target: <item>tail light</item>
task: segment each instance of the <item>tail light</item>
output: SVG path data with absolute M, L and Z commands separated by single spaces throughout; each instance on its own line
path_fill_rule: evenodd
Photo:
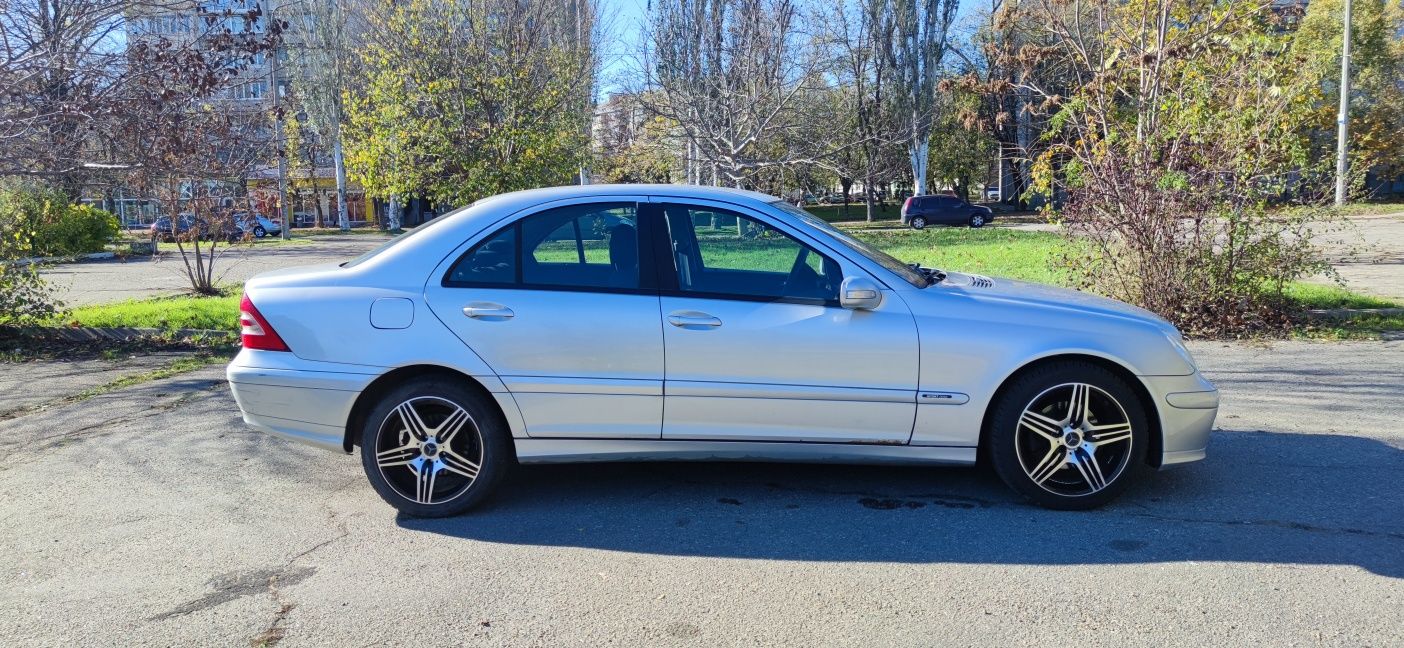
M 908 211 L 913 198 L 908 196 L 905 200 L 901 208 L 901 213 L 905 215 Z
M 244 293 L 240 305 L 241 340 L 243 348 L 273 351 L 290 351 L 290 349 L 266 320 L 255 307 L 248 296 Z

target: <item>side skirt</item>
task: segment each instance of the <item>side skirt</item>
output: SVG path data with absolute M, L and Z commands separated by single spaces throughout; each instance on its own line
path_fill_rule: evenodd
M 624 461 L 733 461 L 827 463 L 961 465 L 974 465 L 977 448 L 968 447 L 809 443 L 706 441 L 632 439 L 545 439 L 515 438 L 517 459 L 522 463 L 558 463 Z

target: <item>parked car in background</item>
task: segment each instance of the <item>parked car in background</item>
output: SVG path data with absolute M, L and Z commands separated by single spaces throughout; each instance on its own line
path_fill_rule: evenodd
M 281 234 L 282 230 L 281 222 L 273 220 L 262 214 L 245 212 L 239 212 L 234 215 L 233 220 L 240 233 L 249 233 L 255 238 L 263 238 L 270 234 L 275 235 Z
M 819 198 L 819 204 L 828 205 L 843 204 L 844 200 L 844 195 L 841 193 L 829 193 Z
M 973 228 L 983 227 L 994 219 L 993 212 L 990 208 L 972 204 L 960 198 L 949 195 L 925 195 L 910 197 L 904 203 L 901 210 L 901 222 L 919 230 L 929 225 L 967 225 Z
M 173 223 L 171 218 L 167 216 L 158 217 L 150 227 L 150 233 L 153 239 L 167 242 L 174 241 L 177 236 L 185 238 L 192 229 L 197 230 L 198 237 L 204 237 L 208 227 L 202 220 L 198 219 L 192 214 L 179 214 Z
M 347 263 L 281 270 L 248 280 L 240 308 L 243 347 L 226 373 L 245 422 L 263 431 L 341 453 L 357 452 L 371 486 L 391 505 L 412 516 L 453 516 L 481 503 L 516 463 L 664 460 L 735 460 L 972 465 L 982 456 L 1010 487 L 1041 506 L 1079 510 L 1105 504 L 1151 469 L 1203 459 L 1220 398 L 1213 385 L 1200 375 L 1175 326 L 1145 310 L 1079 291 L 911 266 L 772 196 L 732 189 L 667 185 L 585 185 L 518 192 L 479 200 Z
M 984 197 L 985 201 L 998 201 L 1002 199 L 1000 187 L 986 187 L 984 190 Z

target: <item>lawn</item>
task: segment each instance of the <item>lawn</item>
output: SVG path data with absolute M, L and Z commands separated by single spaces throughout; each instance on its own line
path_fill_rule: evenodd
M 165 330 L 196 329 L 238 331 L 238 293 L 214 297 L 178 296 L 126 301 L 75 308 L 62 318 L 63 324 L 102 328 L 156 328 Z

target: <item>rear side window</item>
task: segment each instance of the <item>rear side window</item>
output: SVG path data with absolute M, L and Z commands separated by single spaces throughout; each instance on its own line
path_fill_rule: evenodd
M 455 263 L 444 280 L 445 286 L 502 285 L 536 288 L 637 289 L 640 285 L 638 219 L 634 203 L 593 203 L 549 209 L 523 218 L 476 245 Z

